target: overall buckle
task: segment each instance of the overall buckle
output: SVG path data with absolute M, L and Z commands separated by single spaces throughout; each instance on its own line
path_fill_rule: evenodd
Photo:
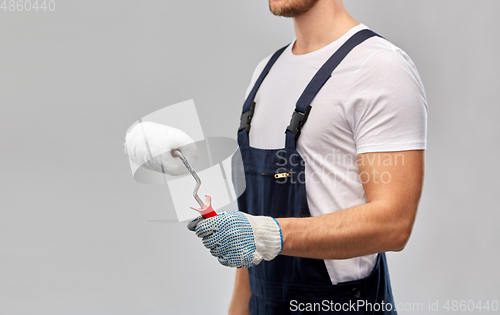
M 255 106 L 255 102 L 252 102 L 250 109 L 251 110 L 245 111 L 247 112 L 242 113 L 240 120 L 240 126 L 238 130 L 238 132 L 243 131 L 241 130 L 246 130 L 247 134 L 250 130 L 251 122 L 254 112 Z
M 300 135 L 301 131 L 301 130 L 303 126 L 307 120 L 309 113 L 311 109 L 311 105 L 308 105 L 304 113 L 300 112 L 299 113 L 296 109 L 294 112 L 291 119 L 290 124 L 287 128 L 286 131 L 290 131 L 291 133 L 295 135 L 295 140 L 297 140 Z

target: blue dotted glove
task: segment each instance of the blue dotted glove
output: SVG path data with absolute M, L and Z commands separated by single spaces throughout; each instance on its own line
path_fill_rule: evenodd
M 208 248 L 213 256 L 217 258 L 222 265 L 230 267 L 251 267 L 258 264 L 263 260 L 272 260 L 282 251 L 282 243 L 281 230 L 277 221 L 271 217 L 249 215 L 239 211 L 220 212 L 217 216 L 206 219 L 200 217 L 188 223 L 188 229 L 195 232 L 198 237 L 202 238 L 204 246 Z

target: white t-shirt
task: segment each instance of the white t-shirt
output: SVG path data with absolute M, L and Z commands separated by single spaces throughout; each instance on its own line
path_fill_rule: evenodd
M 425 92 L 416 67 L 406 53 L 388 41 L 379 37 L 372 37 L 353 49 L 338 67 L 311 103 L 312 108 L 307 121 L 297 142 L 297 150 L 306 162 L 304 178 L 311 216 L 317 216 L 366 203 L 367 200 L 361 183 L 374 174 L 360 174 L 356 163 L 358 154 L 370 152 L 383 152 L 426 149 L 426 122 L 427 108 Z M 279 149 L 285 146 L 285 132 L 298 99 L 308 83 L 330 56 L 349 38 L 358 31 L 368 27 L 360 23 L 339 39 L 316 51 L 301 55 L 294 55 L 291 50 L 295 40 L 282 53 L 263 82 L 255 98 L 256 105 L 249 136 L 251 146 L 263 149 Z M 343 260 L 324 260 L 333 284 L 363 278 L 369 275 L 375 264 L 376 254 Z M 271 54 L 257 65 L 246 94 L 248 94 L 271 56 Z M 381 182 L 390 180 L 389 175 L 379 174 Z M 389 162 L 387 158 L 378 163 L 402 163 L 401 159 Z

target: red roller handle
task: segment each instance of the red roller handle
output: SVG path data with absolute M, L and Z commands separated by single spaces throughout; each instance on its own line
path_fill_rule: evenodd
M 205 219 L 217 216 L 217 214 L 212 208 L 212 211 L 208 213 L 204 214 L 202 214 L 202 217 Z
M 211 197 L 207 195 L 205 195 L 205 207 L 203 208 L 198 209 L 191 207 L 191 209 L 192 209 L 199 212 L 204 219 L 205 219 L 217 216 L 217 214 L 213 208 L 212 209 L 211 201 Z M 241 267 L 236 268 L 239 269 L 241 269 Z
M 217 215 L 217 214 L 213 208 L 212 207 L 211 202 L 211 198 L 209 195 L 205 195 L 205 207 L 197 209 L 192 207 L 190 208 L 200 213 L 203 218 L 205 219 L 213 217 Z

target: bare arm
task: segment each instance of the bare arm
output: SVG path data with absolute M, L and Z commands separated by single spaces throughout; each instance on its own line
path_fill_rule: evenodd
M 231 303 L 229 310 L 229 315 L 250 315 L 248 306 L 251 294 L 250 289 L 248 274 L 248 268 L 240 268 L 236 270 L 235 284 L 232 298 Z
M 277 219 L 282 229 L 283 243 L 282 255 L 316 258 L 321 259 L 343 259 L 387 251 L 399 251 L 403 249 L 408 241 L 412 230 L 422 189 L 424 169 L 424 150 L 395 152 L 369 153 L 358 155 L 359 170 L 361 174 L 371 174 L 370 179 L 366 176 L 360 176 L 368 203 L 321 216 L 308 218 L 283 218 Z M 381 161 L 387 161 L 389 154 L 395 163 L 378 163 L 378 155 Z M 374 163 L 367 163 L 367 161 L 377 161 Z M 384 172 L 383 178 L 379 177 Z

